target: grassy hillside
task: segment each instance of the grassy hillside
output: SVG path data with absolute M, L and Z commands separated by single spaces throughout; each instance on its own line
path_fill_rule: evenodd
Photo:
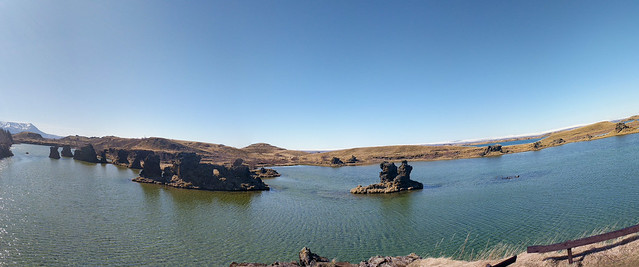
M 74 147 L 79 147 L 89 142 L 98 150 L 110 148 L 134 150 L 147 150 L 172 153 L 185 152 L 194 152 L 203 156 L 203 162 L 220 163 L 227 163 L 241 157 L 249 164 L 257 166 L 264 165 L 294 165 L 298 164 L 313 165 L 331 165 L 331 159 L 336 156 L 344 162 L 354 156 L 360 161 L 349 165 L 374 164 L 384 161 L 397 161 L 401 160 L 418 161 L 446 160 L 500 155 L 541 149 L 576 142 L 587 141 L 639 132 L 639 115 L 618 121 L 625 127 L 618 128 L 619 123 L 606 121 L 572 129 L 546 134 L 542 140 L 532 144 L 525 144 L 504 146 L 501 151 L 486 153 L 486 148 L 461 145 L 405 145 L 353 148 L 319 153 L 310 153 L 301 151 L 289 150 L 263 143 L 253 144 L 243 148 L 237 148 L 218 144 L 153 137 L 149 138 L 122 138 L 113 136 L 97 137 L 69 136 L 58 140 L 46 139 L 27 133 L 15 136 L 15 141 L 19 142 L 49 145 L 70 145 Z M 514 138 L 493 140 L 490 142 L 504 142 L 514 140 Z

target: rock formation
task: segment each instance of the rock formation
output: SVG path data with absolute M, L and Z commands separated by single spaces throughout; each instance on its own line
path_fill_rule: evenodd
M 533 143 L 533 148 L 536 149 L 540 149 L 542 146 L 541 141 L 537 141 Z
M 365 187 L 358 185 L 358 187 L 351 189 L 351 193 L 357 194 L 378 193 L 391 193 L 409 190 L 423 189 L 423 184 L 419 182 L 410 179 L 410 174 L 412 170 L 412 166 L 408 165 L 405 159 L 398 168 L 394 163 L 384 162 L 380 164 L 381 171 L 379 176 L 380 178 L 380 183 L 370 185 Z
M 113 164 L 120 165 L 128 166 L 129 164 L 128 155 L 129 157 L 129 152 L 125 150 L 119 149 L 117 149 L 112 152 L 114 155 L 112 162 Z
M 87 144 L 80 149 L 76 149 L 74 154 L 73 157 L 76 161 L 77 160 L 94 163 L 98 163 L 97 156 L 95 150 L 91 144 Z
M 502 149 L 502 145 L 498 144 L 494 145 L 491 145 L 487 146 L 483 153 L 482 151 L 481 157 L 489 154 L 493 152 L 505 153 L 504 152 Z
M 74 156 L 69 145 L 65 145 L 62 147 L 61 156 L 64 157 L 72 157 Z
M 145 177 L 140 177 L 133 179 L 133 181 L 147 183 L 163 184 L 176 187 L 220 191 L 238 191 L 261 190 L 269 190 L 269 188 L 260 178 L 252 176 L 249 167 L 243 164 L 243 160 L 237 160 L 230 166 L 219 165 L 200 163 L 201 157 L 194 153 L 188 153 L 184 152 L 179 154 L 171 167 L 165 168 L 161 177 L 150 177 L 156 175 L 157 169 L 154 162 L 149 166 L 149 170 L 143 171 Z M 151 162 L 156 161 L 152 157 Z
M 421 258 L 421 257 L 413 253 L 409 255 L 405 256 L 388 257 L 378 256 L 371 257 L 367 261 L 363 261 L 358 264 L 354 264 L 346 262 L 339 262 L 331 261 L 327 258 L 323 257 L 311 252 L 308 248 L 304 247 L 299 254 L 299 262 L 276 262 L 270 265 L 259 263 L 238 263 L 234 262 L 230 264 L 230 267 L 330 267 L 404 267 Z
M 351 157 L 351 158 L 346 161 L 346 163 L 355 163 L 359 161 L 353 154 Z
M 345 164 L 341 161 L 342 160 L 336 157 L 333 157 L 331 160 L 331 164 L 334 165 L 341 165 Z
M 107 158 L 107 150 L 105 149 L 100 152 L 99 161 L 99 163 L 108 163 Z
M 620 133 L 622 130 L 630 128 L 629 126 L 622 122 L 620 122 L 616 124 L 616 128 L 615 129 L 617 133 Z
M 261 178 L 272 178 L 281 176 L 276 170 L 268 168 L 262 168 L 264 167 L 261 168 L 256 170 L 252 170 L 251 172 L 253 176 Z
M 0 159 L 7 157 L 8 157 L 15 155 L 11 152 L 10 147 L 10 146 L 4 144 L 0 144 Z
M 58 159 L 60 159 L 60 155 L 58 151 L 59 146 L 52 146 L 51 145 L 50 150 L 49 158 Z
M 141 161 L 139 157 L 138 156 L 134 156 L 131 162 L 128 166 L 128 168 L 135 169 L 142 169 Z
M 558 144 L 556 145 L 562 144 L 566 142 L 563 138 L 558 138 L 560 139 L 553 140 L 553 144 Z
M 142 171 L 140 172 L 140 176 L 142 177 L 154 179 L 161 179 L 162 177 L 162 171 L 160 167 L 160 157 L 154 154 L 150 154 L 144 159 L 144 163 Z
M 13 143 L 13 139 L 12 136 L 9 131 L 2 129 L 0 129 L 0 159 L 7 157 L 9 157 L 15 155 L 11 152 L 10 148 Z
M 311 252 L 311 250 L 306 247 L 304 247 L 299 253 L 299 265 L 302 266 L 312 266 L 316 265 L 321 262 L 329 262 L 329 258 L 322 257 L 316 254 Z

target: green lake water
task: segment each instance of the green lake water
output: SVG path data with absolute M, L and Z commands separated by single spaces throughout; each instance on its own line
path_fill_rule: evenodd
M 65 158 L 58 160 L 48 158 L 48 146 L 13 145 L 14 157 L 0 160 L 0 266 L 9 265 L 193 265 L 226 266 L 233 261 L 253 261 L 269 263 L 295 260 L 300 249 L 305 246 L 323 256 L 343 261 L 359 262 L 375 255 L 404 255 L 414 252 L 422 256 L 452 256 L 466 258 L 500 242 L 520 247 L 575 238 L 606 227 L 621 228 L 639 223 L 639 135 L 629 135 L 498 157 L 431 162 L 412 162 L 412 178 L 425 184 L 425 190 L 391 195 L 350 195 L 349 188 L 378 182 L 378 165 L 335 168 L 307 166 L 278 167 L 281 177 L 264 180 L 273 190 L 266 192 L 217 192 L 186 190 L 131 182 L 137 171 L 110 165 L 84 163 Z M 518 179 L 504 180 L 499 177 L 520 175 Z

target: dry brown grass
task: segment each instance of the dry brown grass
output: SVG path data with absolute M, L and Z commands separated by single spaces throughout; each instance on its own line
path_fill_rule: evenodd
M 457 266 L 464 267 L 479 266 L 484 267 L 488 264 L 496 264 L 509 257 L 517 254 L 517 261 L 509 266 L 516 267 L 568 267 L 583 266 L 588 267 L 639 266 L 639 235 L 635 234 L 631 234 L 626 236 L 590 245 L 574 248 L 572 249 L 574 263 L 569 265 L 566 250 L 546 253 L 538 253 L 530 254 L 522 251 L 524 246 L 499 244 L 475 255 L 471 261 L 455 260 L 456 257 L 446 258 L 429 258 L 416 261 L 408 266 L 419 267 Z M 599 229 L 590 233 L 583 234 L 582 237 L 596 235 L 616 230 L 616 227 L 612 226 L 608 228 Z M 550 240 L 547 244 L 557 243 L 564 240 Z

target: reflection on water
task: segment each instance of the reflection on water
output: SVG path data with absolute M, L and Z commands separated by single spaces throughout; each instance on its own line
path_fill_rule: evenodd
M 68 159 L 53 160 L 48 158 L 48 147 L 16 144 L 13 148 L 15 156 L 0 161 L 0 265 L 227 265 L 232 261 L 252 261 L 267 262 L 295 260 L 300 247 L 308 246 L 315 252 L 335 259 L 358 262 L 374 255 L 404 255 L 413 252 L 426 256 L 451 256 L 460 254 L 460 247 L 465 246 L 463 257 L 499 243 L 523 246 L 578 237 L 587 232 L 610 225 L 620 228 L 637 223 L 639 199 L 639 161 L 639 135 L 629 135 L 498 157 L 430 162 L 413 162 L 412 178 L 425 184 L 425 190 L 390 195 L 353 195 L 348 192 L 352 187 L 378 182 L 379 165 L 335 168 L 308 166 L 277 167 L 281 177 L 266 180 L 273 190 L 253 192 L 217 192 L 186 190 L 157 185 L 130 182 L 140 171 L 109 165 L 88 164 Z M 520 176 L 512 179 L 501 179 L 509 176 Z

